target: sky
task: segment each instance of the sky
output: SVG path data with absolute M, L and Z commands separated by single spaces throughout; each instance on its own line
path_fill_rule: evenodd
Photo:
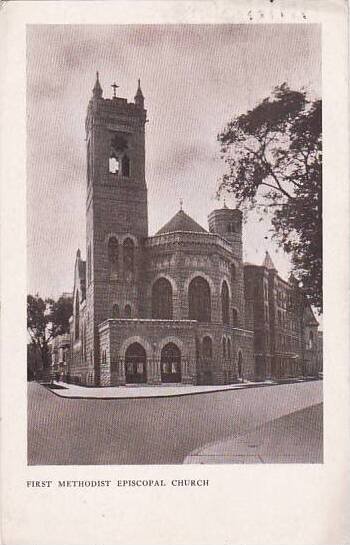
M 184 210 L 204 227 L 208 228 L 207 217 L 211 210 L 223 206 L 215 197 L 219 179 L 225 171 L 225 164 L 221 158 L 217 135 L 233 117 L 250 109 L 270 94 L 274 87 L 285 82 L 293 89 L 305 88 L 312 97 L 321 97 L 321 36 L 319 26 L 303 24 L 244 25 L 27 25 L 27 200 L 28 292 L 53 297 L 73 290 L 73 271 L 76 252 L 79 247 L 85 259 L 85 200 L 86 184 L 85 119 L 87 107 L 98 69 L 105 99 L 113 96 L 111 85 L 115 80 L 119 86 L 118 95 L 132 101 L 140 78 L 149 120 L 146 126 L 146 179 L 148 188 L 149 232 L 151 236 L 178 211 L 181 198 Z M 290 269 L 289 259 L 271 238 L 271 225 L 267 219 L 259 223 L 256 213 L 250 212 L 246 218 L 243 235 L 245 261 L 261 264 L 268 249 L 281 276 L 287 279 Z M 235 207 L 234 199 L 230 196 L 225 200 L 228 206 Z

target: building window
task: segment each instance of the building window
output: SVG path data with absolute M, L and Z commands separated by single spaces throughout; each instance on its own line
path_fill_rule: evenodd
M 229 338 L 227 341 L 227 356 L 230 361 L 231 359 L 231 341 Z
M 118 242 L 116 238 L 115 237 L 111 237 L 108 242 L 108 259 L 110 266 L 110 272 L 114 273 L 118 271 L 118 257 L 119 253 L 118 246 Z
M 233 308 L 232 313 L 232 326 L 236 328 L 238 327 L 238 313 L 237 309 Z
M 127 304 L 124 309 L 124 317 L 127 318 L 131 318 L 131 306 L 128 304 Z
M 133 273 L 134 271 L 134 245 L 133 241 L 129 238 L 128 238 L 124 241 L 123 246 L 123 262 L 124 272 L 127 273 Z
M 189 286 L 188 292 L 189 306 L 189 319 L 194 320 L 201 322 L 211 322 L 211 297 L 210 288 L 208 282 L 204 278 L 200 277 L 195 277 L 191 282 Z
M 222 344 L 223 348 L 223 358 L 226 359 L 226 339 L 224 336 Z
M 202 345 L 202 354 L 204 359 L 212 359 L 212 341 L 210 337 L 207 336 L 203 338 Z
M 87 275 L 88 285 L 90 284 L 91 280 L 91 243 L 89 243 L 87 251 Z
M 120 317 L 120 313 L 119 306 L 116 304 L 114 304 L 112 310 L 112 318 L 114 319 L 118 319 Z
M 234 283 L 236 280 L 236 267 L 234 263 L 232 263 L 230 268 L 231 270 L 231 283 Z
M 75 340 L 78 340 L 79 338 L 79 330 L 80 312 L 79 297 L 79 293 L 77 290 L 76 294 L 75 309 Z
M 172 287 L 169 281 L 164 278 L 160 278 L 153 284 L 152 291 L 152 319 L 173 319 L 173 314 Z
M 130 175 L 130 161 L 128 156 L 127 155 L 123 155 L 125 156 L 122 159 L 122 175 L 125 177 L 129 177 Z
M 309 349 L 312 349 L 313 347 L 314 336 L 312 331 L 310 331 L 309 336 Z
M 221 296 L 222 316 L 222 320 L 223 324 L 229 324 L 230 321 L 229 316 L 229 305 L 230 307 L 229 300 L 229 292 L 228 287 L 226 281 L 224 281 L 222 285 Z
M 91 156 L 90 139 L 87 144 L 87 180 L 88 184 L 90 183 L 91 179 Z

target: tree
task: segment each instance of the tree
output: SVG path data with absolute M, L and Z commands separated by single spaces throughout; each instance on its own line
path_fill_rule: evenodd
M 28 294 L 27 301 L 27 329 L 35 349 L 40 355 L 45 370 L 49 367 L 49 341 L 58 335 L 69 332 L 69 319 L 73 312 L 72 299 L 65 297 L 60 297 L 57 302 L 49 298 L 43 299 L 37 294 L 34 296 Z
M 222 157 L 229 168 L 220 181 L 218 193 L 226 191 L 235 195 L 239 207 L 248 210 L 255 207 L 261 214 L 271 214 L 273 236 L 291 257 L 293 273 L 311 303 L 321 312 L 322 307 L 322 100 L 309 100 L 305 91 L 293 91 L 285 83 L 273 90 L 271 97 L 266 98 L 253 109 L 234 118 L 217 137 L 221 147 Z

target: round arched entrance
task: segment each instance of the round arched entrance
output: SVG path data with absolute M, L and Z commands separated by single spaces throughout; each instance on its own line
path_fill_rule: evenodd
M 161 352 L 161 378 L 162 382 L 167 383 L 174 383 L 181 382 L 181 353 L 179 348 L 173 343 L 169 343 L 164 346 Z
M 126 351 L 125 358 L 125 367 L 126 383 L 146 383 L 147 379 L 146 366 L 146 354 L 145 350 L 139 343 L 135 342 L 128 347 Z

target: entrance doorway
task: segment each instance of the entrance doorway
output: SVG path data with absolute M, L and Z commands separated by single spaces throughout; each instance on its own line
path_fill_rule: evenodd
M 174 383 L 181 382 L 181 353 L 178 347 L 173 343 L 169 343 L 161 350 L 161 378 L 162 382 L 167 383 Z
M 146 383 L 147 379 L 146 366 L 146 353 L 143 347 L 138 343 L 132 343 L 128 348 L 125 355 L 125 367 L 126 383 Z

